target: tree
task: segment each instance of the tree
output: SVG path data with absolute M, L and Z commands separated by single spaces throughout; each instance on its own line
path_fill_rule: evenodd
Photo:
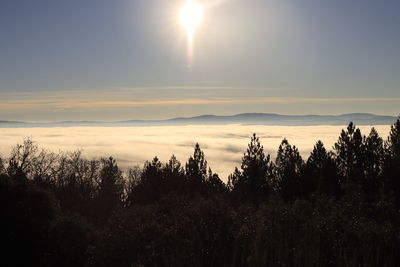
M 118 166 L 114 158 L 110 157 L 107 159 L 101 159 L 101 167 L 99 177 L 97 194 L 96 195 L 96 201 L 97 215 L 102 219 L 107 219 L 113 212 L 122 202 L 123 196 L 124 182 L 121 171 Z
M 206 183 L 209 195 L 216 195 L 227 192 L 226 191 L 226 187 L 222 180 L 219 178 L 218 174 L 212 172 L 210 168 L 209 170 L 209 173 Z
M 185 194 L 186 187 L 187 183 L 184 170 L 181 163 L 179 162 L 175 156 L 176 155 L 172 155 L 168 162 L 165 166 L 163 170 L 163 175 L 165 182 L 165 186 L 168 194 L 169 193 L 174 192 L 178 194 Z
M 5 173 L 5 168 L 4 163 L 2 158 L 0 156 L 0 175 Z
M 363 175 L 363 153 L 364 149 L 363 144 L 363 138 L 359 129 L 356 129 L 353 123 L 351 121 L 348 126 L 346 131 L 342 130 L 341 134 L 338 140 L 334 145 L 335 155 L 340 174 L 344 177 L 345 181 L 347 182 L 351 181 L 356 183 L 360 183 L 361 178 Z
M 56 173 L 58 157 L 55 153 L 49 152 L 45 150 L 41 150 L 33 159 L 31 163 L 31 174 L 36 184 L 42 187 L 50 187 L 54 186 L 55 182 L 54 175 Z
M 93 200 L 98 191 L 100 161 L 96 160 L 89 160 L 82 158 L 82 151 L 77 151 L 63 155 L 64 154 L 58 156 L 58 162 L 56 165 L 53 179 L 54 181 L 55 193 L 59 200 L 63 211 L 72 214 L 77 213 L 83 215 L 92 214 L 93 210 L 91 206 Z
M 302 182 L 304 193 L 309 196 L 311 193 L 316 192 L 319 194 L 338 195 L 340 188 L 340 180 L 337 174 L 337 170 L 336 165 L 331 153 L 328 153 L 321 141 L 318 141 L 314 147 L 306 163 L 304 170 L 302 174 Z
M 154 203 L 160 201 L 162 197 L 167 191 L 166 187 L 166 183 L 164 175 L 164 170 L 163 165 L 160 160 L 155 156 L 151 162 L 147 161 L 144 165 L 143 171 L 139 172 L 140 178 L 133 187 L 128 197 L 130 204 L 141 204 Z
M 136 187 L 140 184 L 142 175 L 143 175 L 143 170 L 137 165 L 132 168 L 129 169 L 128 172 L 125 183 L 124 184 L 125 206 L 127 207 L 131 206 L 134 202 L 135 196 L 135 191 Z
M 196 143 L 194 152 L 193 156 L 190 156 L 187 163 L 186 162 L 185 172 L 188 184 L 189 194 L 193 196 L 200 195 L 204 195 L 206 191 L 206 185 L 205 185 L 207 177 L 207 162 L 205 158 L 204 153 L 201 149 L 199 144 Z
M 190 156 L 187 163 L 185 168 L 187 177 L 190 179 L 196 180 L 196 182 L 201 183 L 205 182 L 205 181 L 207 177 L 207 162 L 205 159 L 204 153 L 201 149 L 199 144 L 197 143 L 196 143 L 194 152 L 193 156 Z
M 400 115 L 396 122 L 391 126 L 391 130 L 388 139 L 385 143 L 385 155 L 383 175 L 384 177 L 384 188 L 386 192 L 390 192 L 394 193 L 396 199 L 398 204 L 400 204 Z
M 391 130 L 389 134 L 388 140 L 386 144 L 387 150 L 388 155 L 389 153 L 390 158 L 396 159 L 396 160 L 400 159 L 400 116 L 399 116 L 396 122 L 391 126 Z
M 376 192 L 377 194 L 378 188 L 382 188 L 383 184 L 380 180 L 382 172 L 383 167 L 382 167 L 384 159 L 384 153 L 383 140 L 378 134 L 374 127 L 372 128 L 370 134 L 365 138 L 364 145 L 364 158 L 363 162 L 364 178 L 363 185 L 366 192 L 369 197 L 373 197 Z
M 242 159 L 241 170 L 239 171 L 236 167 L 233 174 L 229 178 L 228 184 L 234 195 L 241 201 L 247 201 L 256 204 L 261 200 L 267 198 L 268 193 L 270 190 L 270 184 L 273 167 L 269 155 L 265 155 L 263 146 L 262 146 L 258 137 L 254 133 L 249 143 L 247 150 Z
M 160 186 L 163 182 L 162 178 L 162 169 L 163 167 L 161 161 L 156 157 L 155 156 L 151 162 L 146 162 L 144 168 L 141 179 L 143 183 L 147 184 L 151 184 Z
M 34 140 L 28 138 L 23 141 L 23 144 L 17 144 L 12 150 L 11 155 L 9 159 L 8 165 L 7 172 L 10 176 L 14 176 L 21 179 L 27 178 L 27 176 L 31 170 L 32 166 L 32 162 L 35 157 L 38 150 L 37 144 L 32 141 Z
M 279 147 L 276 159 L 275 168 L 275 172 L 277 183 L 277 187 L 281 194 L 285 198 L 290 199 L 295 197 L 304 195 L 304 191 L 302 187 L 301 180 L 301 171 L 303 167 L 304 163 L 296 146 L 292 147 L 286 139 L 283 139 Z

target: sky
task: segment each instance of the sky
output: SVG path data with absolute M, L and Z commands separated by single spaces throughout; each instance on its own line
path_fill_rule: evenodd
M 0 120 L 50 121 L 69 120 L 100 120 L 159 119 L 207 114 L 226 115 L 247 112 L 259 112 L 289 114 L 338 114 L 354 112 L 368 112 L 385 115 L 398 115 L 400 103 L 400 1 L 393 0 L 196 0 L 204 8 L 202 21 L 195 33 L 192 62 L 188 68 L 186 32 L 179 21 L 179 11 L 185 0 L 3 0 L 0 3 Z

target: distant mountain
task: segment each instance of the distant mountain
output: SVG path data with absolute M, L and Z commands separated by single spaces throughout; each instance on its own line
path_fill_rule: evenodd
M 62 127 L 85 126 L 147 126 L 202 125 L 222 125 L 231 124 L 254 125 L 268 125 L 291 126 L 305 126 L 328 125 L 346 125 L 351 121 L 358 125 L 386 125 L 393 124 L 397 118 L 393 116 L 385 116 L 366 113 L 354 113 L 338 115 L 284 115 L 268 113 L 245 113 L 229 116 L 205 115 L 193 117 L 183 117 L 164 120 L 133 120 L 109 122 L 97 121 L 69 121 L 42 123 L 23 122 L 11 121 L 0 121 L 0 127 Z

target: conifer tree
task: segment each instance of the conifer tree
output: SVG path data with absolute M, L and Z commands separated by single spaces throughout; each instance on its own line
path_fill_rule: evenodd
M 364 164 L 364 171 L 367 184 L 368 182 L 372 186 L 378 186 L 378 180 L 377 180 L 380 175 L 382 171 L 382 167 L 384 155 L 383 139 L 380 137 L 375 128 L 372 128 L 370 134 L 365 138 L 364 145 L 365 154 L 364 161 L 363 166 Z
M 356 129 L 353 123 L 350 122 L 346 130 L 342 130 L 341 134 L 338 140 L 334 145 L 335 155 L 340 174 L 343 176 L 346 182 L 351 181 L 358 183 L 363 175 L 363 138 L 359 129 Z
M 204 153 L 201 149 L 199 144 L 196 142 L 195 149 L 193 155 L 189 157 L 188 161 L 185 167 L 185 173 L 187 181 L 187 186 L 186 190 L 188 194 L 192 197 L 200 197 L 198 196 L 204 197 L 207 192 L 207 187 L 206 183 L 208 176 L 207 170 L 208 170 L 207 162 L 205 158 Z
M 398 204 L 400 204 L 400 115 L 396 122 L 391 126 L 391 130 L 388 139 L 385 143 L 385 155 L 383 175 L 384 177 L 384 188 L 386 192 L 390 192 L 394 193 L 396 199 Z
M 389 134 L 388 140 L 386 144 L 387 146 L 387 154 L 388 152 L 390 158 L 397 160 L 399 160 L 400 158 L 400 115 L 399 117 L 395 123 L 391 126 L 391 130 Z
M 301 182 L 301 173 L 304 163 L 296 146 L 292 147 L 285 138 L 281 143 L 278 150 L 275 166 L 276 174 L 277 187 L 283 197 L 287 198 L 291 198 L 303 195 L 304 194 Z
M 166 190 L 170 192 L 173 191 L 180 193 L 184 193 L 186 185 L 185 175 L 184 170 L 181 164 L 176 158 L 173 154 L 170 159 L 166 164 L 163 170 L 163 175 L 164 177 Z
M 183 171 L 181 164 L 174 155 L 172 155 L 165 167 L 165 171 L 170 172 L 168 173 L 175 174 L 182 173 Z
M 197 143 L 196 142 L 194 153 L 188 160 L 185 170 L 186 170 L 186 174 L 189 179 L 196 180 L 196 183 L 202 184 L 201 183 L 205 182 L 205 181 L 207 177 L 207 162 L 205 159 L 204 153 L 201 149 L 199 144 Z
M 242 159 L 241 169 L 240 171 L 236 168 L 234 173 L 229 178 L 229 186 L 234 193 L 234 194 L 238 195 L 239 199 L 247 199 L 254 203 L 258 203 L 262 199 L 266 199 L 267 195 L 270 190 L 270 185 L 272 174 L 272 165 L 269 155 L 265 155 L 263 146 L 261 144 L 256 134 L 253 134 L 249 144 L 247 150 Z
M 114 158 L 111 157 L 107 159 L 101 159 L 101 167 L 99 176 L 98 189 L 96 199 L 99 204 L 96 206 L 101 207 L 101 211 L 99 211 L 101 219 L 106 219 L 113 211 L 118 205 L 122 203 L 123 195 L 124 191 L 124 182 L 121 171 L 118 166 Z
M 325 148 L 322 142 L 318 141 L 314 147 L 306 163 L 306 166 L 302 175 L 302 179 L 303 189 L 307 195 L 315 191 L 319 194 L 338 195 L 340 187 L 340 182 L 339 178 L 337 174 L 337 170 L 336 165 L 332 156 Z

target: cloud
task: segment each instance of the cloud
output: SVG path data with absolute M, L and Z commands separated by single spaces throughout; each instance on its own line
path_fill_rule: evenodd
M 36 110 L 51 109 L 55 111 L 64 110 L 93 110 L 105 108 L 114 108 L 142 106 L 142 107 L 151 106 L 171 106 L 194 105 L 205 105 L 250 104 L 283 104 L 316 103 L 384 103 L 388 102 L 393 103 L 400 102 L 400 98 L 309 98 L 277 97 L 260 97 L 252 98 L 240 96 L 233 98 L 226 97 L 212 98 L 179 98 L 178 94 L 175 99 L 157 99 L 155 95 L 151 95 L 151 99 L 129 99 L 125 99 L 131 97 L 120 91 L 118 92 L 103 92 L 98 94 L 94 92 L 89 94 L 86 92 L 76 93 L 58 93 L 36 94 L 30 93 L 24 96 L 25 100 L 20 94 L 3 94 L 0 101 L 0 112 L 15 110 Z
M 188 85 L 190 86 L 177 86 L 130 88 L 122 88 L 90 90 L 52 91 L 28 92 L 14 92 L 0 93 L 0 120 L 45 121 L 76 120 L 105 120 L 112 121 L 136 119 L 166 119 L 174 117 L 202 115 L 206 114 L 229 115 L 248 112 L 263 112 L 300 115 L 299 112 L 310 114 L 337 114 L 358 112 L 381 113 L 389 115 L 397 115 L 400 98 L 368 98 L 364 97 L 358 98 L 284 97 L 278 96 L 296 89 L 256 88 Z

